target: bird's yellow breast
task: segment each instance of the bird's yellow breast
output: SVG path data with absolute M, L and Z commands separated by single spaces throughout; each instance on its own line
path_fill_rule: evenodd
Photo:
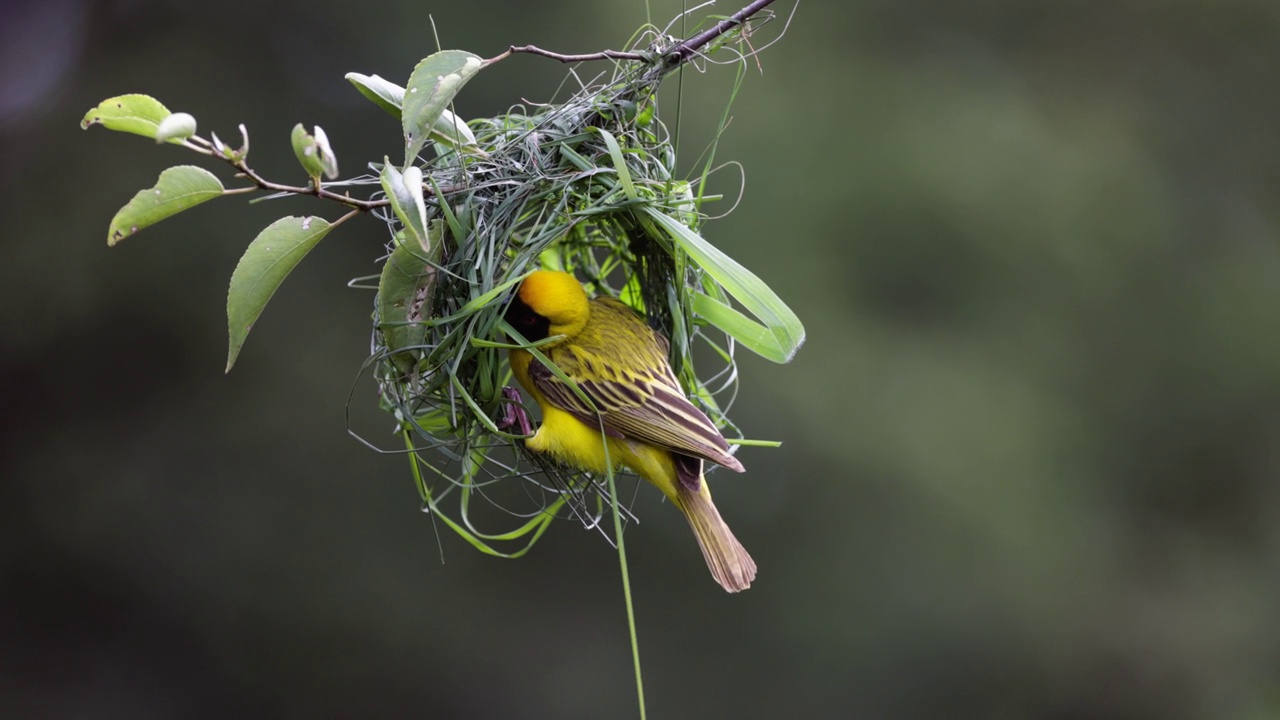
M 535 361 L 529 352 L 514 349 L 509 355 L 513 373 L 522 386 L 530 393 L 538 404 L 542 414 L 542 423 L 535 435 L 526 441 L 527 447 L 536 452 L 549 454 L 563 463 L 595 473 L 603 473 L 610 469 L 626 466 L 658 487 L 672 500 L 676 501 L 676 472 L 670 452 L 650 444 L 622 438 L 609 437 L 603 434 L 600 427 L 592 427 L 569 413 L 549 403 L 533 384 L 528 373 L 529 363 Z

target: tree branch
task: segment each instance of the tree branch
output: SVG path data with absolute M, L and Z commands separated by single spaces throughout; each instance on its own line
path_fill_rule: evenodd
M 317 177 L 307 186 L 290 186 L 266 180 L 248 166 L 245 157 L 248 151 L 248 139 L 246 127 L 242 124 L 240 128 L 244 143 L 240 150 L 232 156 L 222 153 L 223 147 L 214 135 L 214 143 L 194 135 L 182 143 L 187 148 L 210 157 L 224 161 L 237 171 L 237 176 L 246 178 L 253 183 L 253 187 L 233 188 L 228 193 L 238 194 L 260 189 L 280 193 L 299 195 L 309 195 L 337 202 L 362 212 L 367 212 L 390 204 L 389 199 L 375 200 L 362 200 L 324 189 Z M 433 189 L 424 187 L 426 193 L 433 194 Z
M 665 54 L 665 59 L 669 65 L 678 65 L 689 60 L 703 47 L 732 28 L 743 24 L 753 15 L 774 2 L 776 0 L 755 0 L 728 18 L 721 21 L 711 28 L 693 37 L 678 44 Z
M 693 58 L 701 48 L 733 28 L 744 24 L 752 16 L 774 2 L 776 0 L 755 0 L 709 29 L 675 45 L 660 56 L 663 63 L 669 67 L 677 66 Z M 546 50 L 533 45 L 516 46 L 512 45 L 507 51 L 486 61 L 488 65 L 497 62 L 515 53 L 533 54 L 566 63 L 575 63 L 608 59 L 650 62 L 656 58 L 646 53 L 606 50 L 594 53 L 568 55 Z
M 692 59 L 702 48 L 736 27 L 742 26 L 753 16 L 776 0 L 754 0 L 737 12 L 704 31 L 678 43 L 659 55 L 650 53 L 608 50 L 593 53 L 569 55 L 546 50 L 533 45 L 511 46 L 503 53 L 484 62 L 491 64 L 517 53 L 533 54 L 565 63 L 575 63 L 599 60 L 620 60 L 645 62 L 661 68 L 664 73 Z M 231 165 L 240 176 L 252 182 L 254 187 L 237 188 L 231 191 L 237 193 L 258 189 L 296 195 L 308 195 L 337 202 L 358 211 L 367 212 L 390 204 L 389 200 L 363 200 L 325 189 L 317 178 L 308 186 L 284 185 L 266 180 L 248 166 L 243 156 L 229 157 L 221 152 L 221 142 L 216 151 L 213 143 L 194 136 L 184 143 L 186 147 L 206 155 L 219 158 Z M 241 131 L 245 136 L 242 153 L 247 154 L 248 138 L 242 124 Z M 426 193 L 433 194 L 431 188 L 423 187 Z
M 367 212 L 376 208 L 386 206 L 390 204 L 388 199 L 374 200 L 361 200 L 327 190 L 320 186 L 318 182 L 306 187 L 284 185 L 268 181 L 263 178 L 245 164 L 243 160 L 239 161 L 223 158 L 237 170 L 239 175 L 246 178 L 259 188 L 269 191 L 299 195 L 310 195 L 344 204 L 356 210 Z

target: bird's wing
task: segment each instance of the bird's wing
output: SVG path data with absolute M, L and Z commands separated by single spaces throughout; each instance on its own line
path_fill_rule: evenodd
M 641 441 L 710 461 L 740 472 L 744 469 L 740 462 L 728 453 L 728 444 L 709 418 L 686 398 L 668 364 L 657 337 L 630 309 L 620 303 L 605 304 L 598 300 L 593 302 L 593 312 L 625 313 L 623 322 L 633 323 L 625 337 L 616 337 L 606 331 L 601 334 L 585 334 L 576 343 L 552 349 L 548 356 L 588 399 L 588 403 L 548 368 L 535 360 L 529 365 L 529 374 L 534 385 L 551 404 L 573 415 L 590 426 L 602 425 L 606 434 Z

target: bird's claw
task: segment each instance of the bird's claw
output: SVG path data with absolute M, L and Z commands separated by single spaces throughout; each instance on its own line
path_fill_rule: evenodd
M 503 404 L 502 416 L 497 420 L 498 429 L 505 430 L 514 426 L 519 430 L 521 435 L 529 436 L 533 434 L 532 424 L 524 408 L 519 391 L 509 385 L 502 388 Z

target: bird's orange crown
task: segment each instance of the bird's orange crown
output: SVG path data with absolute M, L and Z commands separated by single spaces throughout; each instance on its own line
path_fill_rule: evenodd
M 561 271 L 538 270 L 523 281 L 518 292 L 519 299 L 536 313 L 550 321 L 550 334 L 574 335 L 585 325 L 590 312 L 588 298 L 582 286 L 573 275 Z

